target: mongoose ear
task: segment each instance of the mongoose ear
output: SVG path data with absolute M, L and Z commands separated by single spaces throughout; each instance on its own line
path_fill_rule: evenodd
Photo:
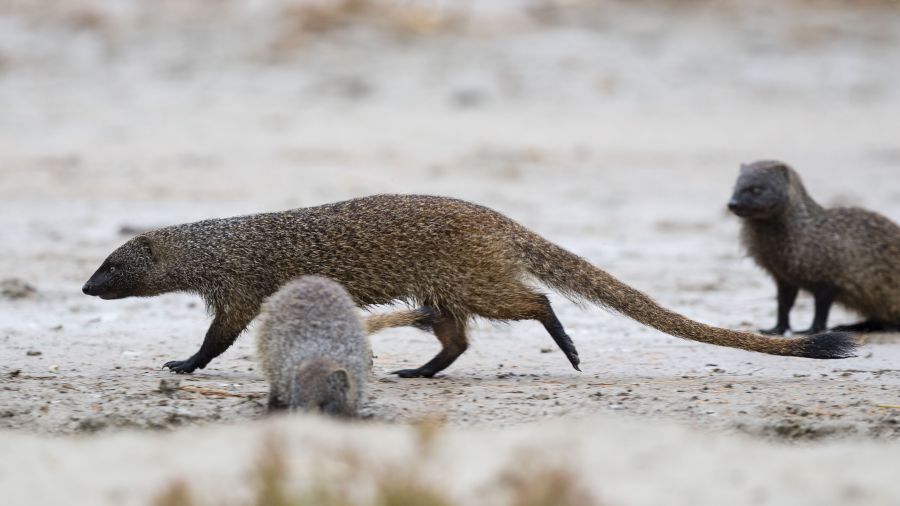
M 791 182 L 791 170 L 789 166 L 785 163 L 781 162 L 775 162 L 778 164 L 774 167 L 778 174 L 782 176 L 787 181 Z
M 158 251 L 154 246 L 150 238 L 145 236 L 141 236 L 135 239 L 140 246 L 150 257 L 154 263 L 158 261 Z

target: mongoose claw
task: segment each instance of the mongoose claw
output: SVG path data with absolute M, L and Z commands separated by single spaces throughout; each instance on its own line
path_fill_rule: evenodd
M 168 368 L 169 370 L 178 374 L 189 374 L 193 372 L 199 367 L 193 359 L 189 359 L 182 361 L 170 361 L 164 364 L 163 368 Z
M 784 335 L 790 329 L 787 327 L 779 327 L 778 326 L 768 329 L 759 329 L 759 333 L 766 335 Z
M 392 370 L 391 374 L 395 374 L 402 378 L 415 378 L 424 377 L 429 378 L 434 376 L 435 372 L 426 371 L 421 368 L 415 369 L 405 369 L 393 371 Z
M 826 330 L 824 327 L 820 328 L 816 327 L 811 327 L 804 330 L 795 331 L 791 332 L 795 335 L 811 335 L 818 334 Z

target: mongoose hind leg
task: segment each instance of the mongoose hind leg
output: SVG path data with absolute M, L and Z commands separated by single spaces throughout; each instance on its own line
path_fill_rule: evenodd
M 866 320 L 855 324 L 836 326 L 831 329 L 832 331 L 845 332 L 900 332 L 900 324 L 894 324 L 873 320 Z
M 411 310 L 403 310 L 390 313 L 370 315 L 364 321 L 367 334 L 373 334 L 389 328 L 402 327 L 410 326 L 425 331 L 433 331 L 433 328 L 439 317 L 438 312 L 433 308 L 429 306 L 422 306 Z
M 580 359 L 576 348 L 573 342 L 566 332 L 564 328 L 553 310 L 547 297 L 542 295 L 543 301 L 545 305 L 544 311 L 538 314 L 535 319 L 541 322 L 556 343 L 566 356 L 575 370 L 581 371 L 579 367 Z
M 796 334 L 817 334 L 826 330 L 827 326 L 827 321 L 831 307 L 837 295 L 837 289 L 830 285 L 819 285 L 812 289 L 815 301 L 815 310 L 814 319 L 811 327 L 805 330 L 793 332 Z
M 241 317 L 222 312 L 218 312 L 210 325 L 200 349 L 192 356 L 186 360 L 180 361 L 171 361 L 164 364 L 163 368 L 167 368 L 178 374 L 188 374 L 194 372 L 197 368 L 203 369 L 212 360 L 229 348 L 253 318 L 251 317 Z
M 533 291 L 523 285 L 517 294 L 511 297 L 501 305 L 488 308 L 483 308 L 475 313 L 488 318 L 504 320 L 536 320 L 541 323 L 570 362 L 574 369 L 580 371 L 579 365 L 580 361 L 576 347 L 554 312 L 547 296 Z
M 777 322 L 774 328 L 766 329 L 760 329 L 761 333 L 769 335 L 784 335 L 790 328 L 789 315 L 797 297 L 799 290 L 797 286 L 778 280 L 777 283 L 777 295 L 778 305 Z
M 442 344 L 442 349 L 437 355 L 424 365 L 418 368 L 393 371 L 392 373 L 404 378 L 427 377 L 432 377 L 452 364 L 468 347 L 466 332 L 466 321 L 457 317 L 449 315 L 442 315 L 435 319 L 432 325 L 435 335 Z

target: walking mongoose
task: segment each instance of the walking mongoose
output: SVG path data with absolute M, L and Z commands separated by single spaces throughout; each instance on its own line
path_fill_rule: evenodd
M 187 360 L 169 362 L 164 366 L 177 373 L 188 373 L 203 367 L 228 348 L 259 311 L 261 302 L 286 282 L 301 275 L 318 274 L 341 283 L 360 307 L 402 301 L 425 306 L 434 312 L 429 325 L 443 347 L 435 357 L 419 368 L 394 371 L 402 377 L 429 377 L 453 363 L 468 348 L 467 325 L 474 315 L 495 320 L 538 320 L 577 370 L 579 355 L 544 294 L 527 282 L 533 278 L 576 300 L 586 300 L 614 310 L 671 335 L 707 343 L 772 354 L 816 358 L 842 358 L 852 355 L 856 343 L 850 336 L 838 333 L 788 340 L 703 325 L 671 311 L 578 256 L 550 242 L 507 217 L 486 207 L 447 197 L 409 195 L 378 195 L 308 208 L 204 221 L 159 229 L 138 235 L 112 253 L 82 288 L 84 293 L 109 299 L 184 291 L 200 293 L 215 316 L 199 351 Z
M 336 282 L 317 276 L 304 276 L 283 286 L 263 304 L 261 319 L 262 323 L 257 335 L 257 352 L 263 372 L 270 386 L 268 407 L 270 411 L 285 409 L 322 412 L 330 415 L 355 416 L 365 394 L 365 384 L 371 368 L 371 353 L 363 325 L 357 314 L 357 307 L 345 289 Z
M 864 315 L 866 321 L 853 325 L 835 327 L 835 331 L 869 331 L 900 330 L 900 227 L 882 215 L 858 208 L 823 208 L 808 195 L 797 172 L 784 163 L 777 161 L 759 161 L 742 166 L 729 206 L 732 212 L 743 219 L 742 240 L 750 255 L 775 281 L 777 288 L 778 311 L 776 327 L 761 331 L 768 334 L 783 334 L 790 330 L 789 315 L 800 289 L 811 292 L 815 299 L 815 314 L 811 328 L 794 333 L 802 334 L 818 333 L 826 329 L 829 310 L 835 301 Z

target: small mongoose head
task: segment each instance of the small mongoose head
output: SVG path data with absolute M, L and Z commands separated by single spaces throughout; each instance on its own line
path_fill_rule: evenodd
M 736 215 L 742 218 L 758 220 L 770 219 L 781 215 L 787 208 L 790 203 L 791 197 L 790 187 L 796 176 L 786 164 L 778 161 L 758 161 L 750 164 L 742 164 L 733 194 L 728 204 L 728 208 Z
M 287 403 L 290 408 L 310 412 L 320 412 L 327 415 L 352 417 L 355 412 L 350 403 L 352 384 L 348 372 L 334 361 L 326 358 L 316 358 L 304 361 L 299 367 L 293 382 L 290 394 L 291 398 Z
M 144 236 L 139 236 L 132 239 L 111 253 L 85 284 L 82 289 L 83 293 L 93 296 L 98 296 L 103 299 L 117 299 L 134 296 L 147 296 L 159 294 L 152 286 L 152 281 L 156 261 L 150 239 Z

